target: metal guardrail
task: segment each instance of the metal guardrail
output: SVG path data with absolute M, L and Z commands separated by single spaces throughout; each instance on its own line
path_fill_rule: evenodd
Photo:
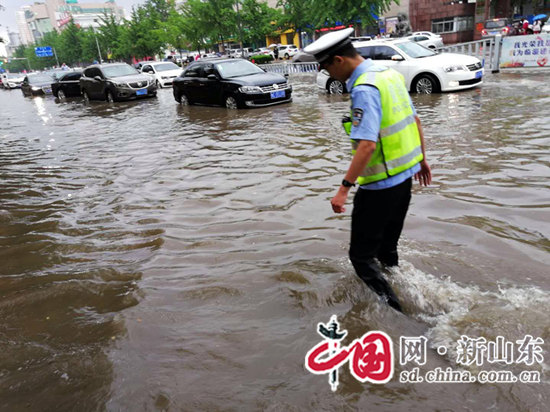
M 499 71 L 499 65 L 501 42 L 501 36 L 495 36 L 497 37 L 446 46 L 436 49 L 438 51 L 460 53 L 476 57 L 481 61 L 486 70 L 490 70 L 493 72 Z M 281 63 L 272 63 L 258 65 L 268 72 L 280 73 L 281 74 L 304 73 L 317 72 L 320 65 L 316 62 L 298 63 L 285 62 Z
M 482 61 L 482 63 L 486 70 L 490 70 L 494 72 L 499 70 L 499 62 L 501 41 L 501 37 L 499 36 L 496 38 L 489 38 L 481 40 L 457 44 L 446 46 L 436 49 L 438 51 L 458 53 L 474 56 Z
M 269 72 L 284 74 L 301 73 L 306 73 L 317 72 L 319 65 L 317 62 L 297 63 L 292 63 L 287 62 L 283 63 L 278 63 L 262 64 L 258 66 Z

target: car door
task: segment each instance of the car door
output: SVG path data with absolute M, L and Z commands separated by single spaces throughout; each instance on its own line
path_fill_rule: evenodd
M 389 46 L 383 45 L 376 45 L 373 50 L 371 58 L 380 64 L 394 69 L 399 72 L 407 79 L 409 70 L 407 62 L 403 54 L 393 48 Z M 402 56 L 403 60 L 399 61 L 392 60 L 392 57 L 396 55 Z
M 82 73 L 78 72 L 68 74 L 64 77 L 60 83 L 63 90 L 67 96 L 79 96 L 80 94 L 79 79 L 81 78 L 81 74 Z
M 154 82 L 156 79 L 155 70 L 153 66 L 148 64 L 147 64 L 143 66 L 141 70 L 142 73 L 145 74 L 151 75 L 151 76 Z
M 371 58 L 372 60 L 372 55 L 374 51 L 374 47 L 370 46 L 364 46 L 362 47 L 357 47 L 356 49 L 359 54 L 365 59 Z
M 209 104 L 219 104 L 222 100 L 222 85 L 221 80 L 219 74 L 212 63 L 208 63 L 203 66 L 203 78 L 201 78 L 200 82 L 205 84 L 201 87 L 201 91 L 205 96 L 205 102 Z
M 103 90 L 104 77 L 99 68 L 89 68 L 89 76 L 87 80 L 88 85 L 86 89 L 91 97 L 98 99 L 104 99 Z M 100 80 L 97 79 L 99 76 Z
M 202 71 L 201 64 L 194 64 L 187 69 L 184 74 L 183 87 L 182 92 L 187 96 L 189 100 L 199 103 L 201 102 L 200 83 L 200 78 Z

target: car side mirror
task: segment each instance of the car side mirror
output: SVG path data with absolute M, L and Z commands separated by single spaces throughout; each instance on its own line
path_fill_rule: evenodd
M 402 61 L 405 59 L 400 55 L 396 55 L 398 54 L 394 55 L 391 58 L 392 61 Z
M 287 72 L 286 74 L 285 72 L 284 77 L 288 79 L 289 78 L 289 74 Z
M 102 81 L 102 78 L 100 76 L 96 76 L 95 75 L 94 80 L 98 81 Z

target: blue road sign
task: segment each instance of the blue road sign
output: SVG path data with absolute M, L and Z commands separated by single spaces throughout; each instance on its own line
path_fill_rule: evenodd
M 48 46 L 44 46 L 46 47 L 35 47 L 35 53 L 37 57 L 49 57 L 53 56 L 53 52 L 52 47 Z

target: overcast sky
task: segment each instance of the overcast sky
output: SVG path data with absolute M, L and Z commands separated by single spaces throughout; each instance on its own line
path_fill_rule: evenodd
M 0 0 L 0 4 L 6 8 L 0 11 L 0 31 L 4 31 L 8 26 L 10 31 L 18 31 L 16 21 L 15 12 L 22 6 L 33 4 L 35 2 L 45 2 L 38 0 Z M 124 8 L 130 13 L 132 5 L 143 3 L 146 0 L 116 0 L 116 4 Z M 95 1 L 91 0 L 79 0 L 79 3 L 102 3 L 106 0 L 99 0 Z

